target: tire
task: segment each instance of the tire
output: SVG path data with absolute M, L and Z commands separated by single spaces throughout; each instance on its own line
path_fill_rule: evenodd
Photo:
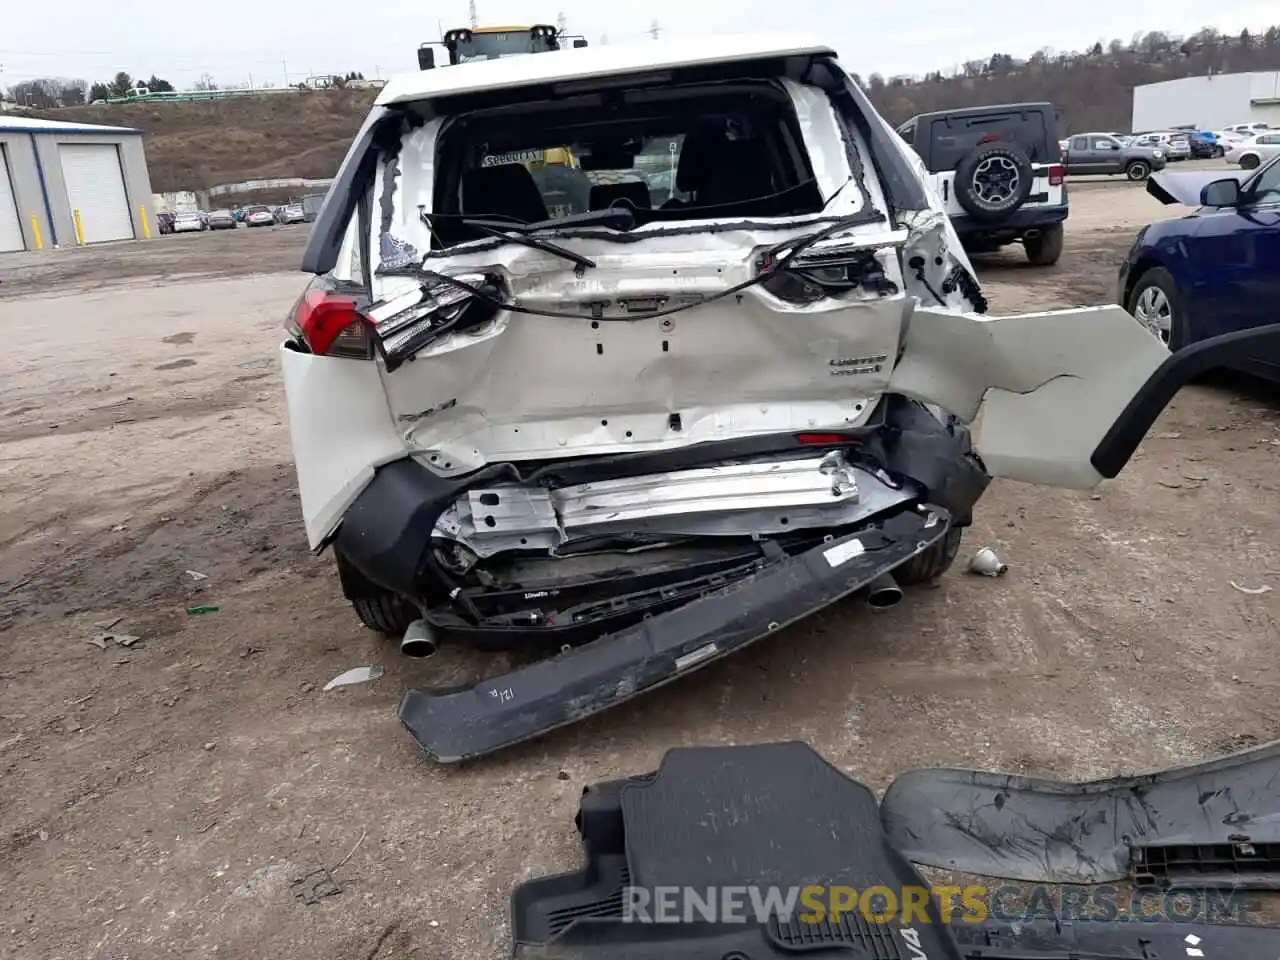
M 1137 182 L 1145 180 L 1150 175 L 1150 166 L 1145 161 L 1137 160 L 1129 163 L 1125 169 L 1125 175 L 1130 181 Z
M 1001 220 L 1016 210 L 1026 201 L 1031 189 L 1034 176 L 1030 161 L 1025 153 L 1014 145 L 1000 141 L 979 146 L 956 165 L 954 189 L 957 202 L 975 219 L 986 221 Z
M 372 583 L 341 555 L 335 552 L 338 575 L 345 596 L 351 604 L 362 624 L 375 631 L 393 639 L 400 639 L 413 621 L 419 618 L 417 610 L 404 598 Z
M 1240 165 L 1243 170 L 1252 170 L 1257 168 L 1260 164 L 1260 159 L 1257 155 L 1247 154 L 1240 158 Z
M 942 576 L 953 564 L 958 554 L 964 529 L 957 527 L 951 527 L 943 538 L 904 564 L 893 570 L 891 575 L 900 586 L 905 586 L 930 582 Z
M 1044 228 L 1037 236 L 1025 238 L 1023 242 L 1029 262 L 1036 266 L 1051 266 L 1057 263 L 1062 253 L 1064 240 L 1064 226 L 1060 223 Z
M 1225 154 L 1223 147 L 1219 146 L 1215 146 L 1211 154 L 1212 158 L 1217 159 L 1221 159 Z
M 1127 311 L 1139 322 L 1173 351 L 1180 349 L 1188 343 L 1188 335 L 1185 316 L 1176 284 L 1171 274 L 1162 267 L 1152 267 L 1138 277 L 1133 286 L 1125 306 Z M 1168 308 L 1168 320 L 1166 325 L 1159 320 L 1161 298 Z M 1162 332 L 1161 327 L 1167 327 L 1167 335 Z

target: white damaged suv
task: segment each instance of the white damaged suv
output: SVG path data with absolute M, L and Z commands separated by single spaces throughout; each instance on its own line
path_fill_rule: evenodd
M 399 715 L 424 750 L 444 762 L 482 754 L 581 718 L 722 656 L 853 592 L 888 606 L 904 584 L 936 578 L 951 565 L 975 505 L 993 476 L 1085 489 L 1119 470 L 1151 421 L 1123 410 L 1168 354 L 1117 306 L 991 319 L 972 268 L 916 155 L 881 118 L 826 45 L 805 37 L 720 37 L 545 53 L 427 70 L 388 82 L 350 150 L 315 224 L 303 268 L 316 277 L 298 303 L 280 353 L 306 530 L 313 549 L 333 548 L 343 589 L 363 621 L 421 654 L 448 640 L 544 655 L 514 672 L 461 689 L 407 692 Z M 982 410 L 981 442 L 975 448 L 967 426 Z

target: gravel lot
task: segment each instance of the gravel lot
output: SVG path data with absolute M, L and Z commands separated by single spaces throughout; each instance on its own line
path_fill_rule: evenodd
M 998 483 L 983 500 L 964 552 L 992 545 L 1013 567 L 1003 580 L 970 577 L 958 570 L 878 617 L 851 602 L 659 692 L 543 740 L 461 768 L 432 767 L 398 726 L 393 709 L 405 685 L 455 683 L 495 664 L 452 649 L 427 662 L 407 661 L 357 623 L 340 595 L 330 558 L 309 555 L 299 517 L 275 354 L 281 322 L 304 283 L 295 265 L 306 230 L 275 227 L 0 259 L 0 726 L 0 957 L 59 958 L 288 957 L 458 960 L 506 956 L 510 885 L 580 861 L 572 817 L 583 784 L 651 769 L 671 745 L 802 738 L 877 789 L 906 767 L 944 763 L 1078 778 L 1146 770 L 1280 737 L 1279 593 L 1246 597 L 1227 582 L 1280 585 L 1276 503 L 1280 408 L 1274 389 L 1227 377 L 1183 391 L 1123 476 L 1090 496 Z M 1139 224 L 1172 213 L 1129 184 L 1073 184 L 1066 256 L 1055 269 L 1025 267 L 1020 250 L 978 264 L 996 311 L 1011 312 L 1109 301 L 1119 258 Z M 385 662 L 388 675 L 375 683 L 323 694 L 322 683 L 355 664 Z M 316 869 L 329 867 L 342 892 L 307 906 L 290 883 Z M 87 642 L 114 618 L 139 643 L 101 649 Z M 218 612 L 189 617 L 191 603 L 217 605 Z

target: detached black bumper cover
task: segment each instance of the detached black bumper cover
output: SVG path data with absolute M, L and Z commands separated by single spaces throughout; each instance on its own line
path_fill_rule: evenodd
M 899 514 L 876 528 L 841 537 L 801 554 L 766 560 L 760 570 L 679 608 L 548 659 L 464 689 L 435 692 L 409 689 L 398 708 L 399 718 L 420 746 L 436 761 L 450 763 L 483 755 L 578 721 L 714 661 L 815 612 L 898 567 L 943 537 L 950 526 L 951 516 L 939 506 Z

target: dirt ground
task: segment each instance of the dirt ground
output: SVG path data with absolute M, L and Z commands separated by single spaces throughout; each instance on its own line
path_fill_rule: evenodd
M 572 819 L 583 784 L 651 769 L 669 746 L 802 738 L 877 790 L 905 768 L 941 763 L 1077 778 L 1143 771 L 1280 738 L 1279 592 L 1245 596 L 1228 583 L 1280 585 L 1276 511 L 1280 407 L 1274 389 L 1231 378 L 1184 390 L 1122 476 L 1091 495 L 996 483 L 981 504 L 964 552 L 991 545 L 1012 565 L 1005 579 L 974 578 L 958 569 L 880 616 L 852 601 L 654 694 L 538 742 L 456 768 L 433 767 L 400 729 L 393 710 L 405 686 L 456 683 L 494 665 L 461 650 L 411 662 L 359 625 L 341 597 L 329 557 L 311 557 L 301 528 L 275 354 L 280 326 L 304 280 L 291 270 L 306 235 L 302 227 L 154 239 L 147 243 L 0 257 L 0 838 L 0 957 L 31 958 L 283 957 L 472 959 L 508 955 L 508 895 L 514 882 L 579 864 Z M 1127 184 L 1074 184 L 1066 255 L 1056 269 L 1027 268 L 1016 251 L 978 264 L 994 308 L 1003 313 L 1109 301 L 1118 260 L 1140 223 L 1172 213 Z M 376 682 L 324 694 L 320 687 L 347 667 L 382 662 L 388 673 Z M 341 891 L 308 905 L 292 881 L 326 868 Z M 114 630 L 142 638 L 130 647 L 88 642 L 119 616 Z M 216 605 L 217 612 L 189 616 L 189 604 Z

